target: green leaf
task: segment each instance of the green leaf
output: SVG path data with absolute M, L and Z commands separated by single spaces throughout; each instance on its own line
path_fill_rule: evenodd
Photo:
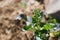
M 44 25 L 44 29 L 46 30 L 50 30 L 53 29 L 53 25 L 52 25 L 48 23 Z
M 27 7 L 27 3 L 26 2 L 22 2 L 22 5 L 25 9 Z
M 53 33 L 55 37 L 59 37 L 60 35 L 60 31 L 56 32 Z
M 51 21 L 55 24 L 58 22 L 56 21 L 58 20 L 54 19 Z

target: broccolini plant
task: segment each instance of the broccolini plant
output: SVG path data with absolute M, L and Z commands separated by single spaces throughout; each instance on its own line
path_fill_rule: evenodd
M 34 12 L 34 14 L 32 18 L 32 23 L 29 25 L 24 27 L 25 30 L 33 30 L 34 31 L 36 36 L 37 36 L 43 40 L 47 40 L 47 38 L 49 35 L 51 29 L 53 29 L 54 25 L 52 25 L 57 23 L 56 19 L 52 19 L 50 16 L 48 20 L 47 19 L 48 22 L 43 23 L 45 22 L 41 22 L 42 17 L 44 17 L 44 15 L 42 14 L 40 9 L 35 9 Z

